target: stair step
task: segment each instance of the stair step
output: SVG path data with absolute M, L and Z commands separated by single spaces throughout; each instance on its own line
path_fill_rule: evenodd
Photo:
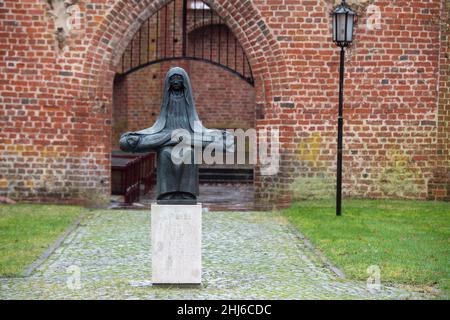
M 199 170 L 202 171 L 226 172 L 253 172 L 253 168 L 238 168 L 234 169 L 230 168 L 223 168 L 205 167 L 200 167 Z
M 222 179 L 206 180 L 202 180 L 200 179 L 199 183 L 214 184 L 228 183 L 233 184 L 252 184 L 253 182 L 253 180 L 236 180 Z
M 242 182 L 247 183 L 253 181 L 253 168 L 243 167 L 245 168 L 227 167 L 214 167 L 199 167 L 199 176 L 200 182 Z
M 240 180 L 238 179 L 245 180 L 251 180 L 253 179 L 253 175 L 226 175 L 228 176 L 221 175 L 217 175 L 211 174 L 209 175 L 200 175 L 199 178 L 205 180 L 213 180 L 217 179 L 230 180 Z

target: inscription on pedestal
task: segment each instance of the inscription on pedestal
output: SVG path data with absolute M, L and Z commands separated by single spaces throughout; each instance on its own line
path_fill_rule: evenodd
M 201 284 L 201 220 L 202 211 L 201 204 L 193 205 L 165 205 L 153 204 L 151 207 L 151 228 L 152 250 L 152 284 Z

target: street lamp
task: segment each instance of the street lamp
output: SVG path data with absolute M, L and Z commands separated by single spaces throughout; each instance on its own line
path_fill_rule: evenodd
M 336 215 L 341 216 L 342 179 L 342 169 L 343 127 L 343 96 L 344 74 L 344 65 L 345 53 L 344 48 L 351 44 L 353 37 L 353 27 L 356 14 L 346 3 L 345 0 L 342 0 L 342 3 L 334 9 L 332 13 L 333 19 L 333 42 L 341 48 L 340 57 L 340 70 L 339 93 L 338 129 L 337 150 L 337 175 L 336 198 Z

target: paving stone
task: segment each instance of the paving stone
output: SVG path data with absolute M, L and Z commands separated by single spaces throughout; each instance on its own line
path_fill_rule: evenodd
M 416 299 L 425 297 L 399 288 L 381 286 L 381 290 L 370 292 L 364 282 L 341 279 L 323 265 L 296 235 L 283 217 L 276 213 L 268 212 L 203 212 L 203 282 L 201 287 L 184 288 L 151 286 L 150 211 L 102 210 L 92 216 L 64 241 L 62 245 L 28 278 L 0 278 L 0 299 Z

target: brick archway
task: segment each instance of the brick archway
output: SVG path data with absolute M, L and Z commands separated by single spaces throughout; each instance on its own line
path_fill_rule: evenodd
M 282 81 L 286 76 L 287 68 L 280 48 L 275 38 L 270 32 L 261 15 L 251 2 L 243 3 L 237 0 L 228 1 L 220 0 L 204 0 L 220 16 L 233 33 L 243 48 L 251 64 L 255 81 L 256 103 L 257 108 L 256 125 L 257 129 L 269 125 L 279 126 L 277 107 L 286 97 L 282 96 Z M 104 117 L 106 122 L 111 119 L 113 79 L 116 65 L 133 36 L 147 18 L 168 3 L 171 0 L 143 0 L 139 2 L 123 0 L 117 0 L 93 35 L 83 66 L 83 72 L 86 76 L 86 96 L 89 101 L 100 101 L 105 107 Z M 278 178 L 274 176 L 267 179 L 258 175 L 258 170 L 256 170 L 255 181 L 256 201 L 260 203 L 263 198 L 265 203 L 279 202 L 281 190 L 274 191 L 273 185 L 279 185 Z M 111 148 L 105 136 L 106 151 Z M 259 205 L 263 207 L 268 207 L 264 204 Z M 92 115 L 97 117 L 101 115 Z M 264 195 L 260 191 L 264 191 Z
M 110 96 L 111 86 L 114 73 L 114 68 L 135 33 L 147 18 L 171 0 L 145 0 L 135 3 L 124 0 L 118 0 L 95 32 L 86 54 L 86 58 L 83 67 L 84 73 L 87 77 L 86 87 L 90 98 L 98 98 L 103 99 Z M 277 42 L 257 10 L 251 2 L 243 3 L 239 1 L 205 0 L 222 18 L 241 44 L 249 58 L 257 83 L 257 103 L 271 104 L 274 95 L 282 89 L 282 80 L 287 68 L 280 49 Z

